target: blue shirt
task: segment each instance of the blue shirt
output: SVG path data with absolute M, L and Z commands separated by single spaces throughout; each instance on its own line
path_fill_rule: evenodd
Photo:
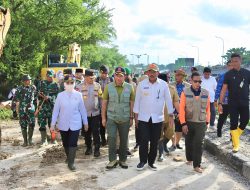
M 85 108 L 81 93 L 76 91 L 76 90 L 71 91 L 73 92 L 68 92 L 64 91 L 58 94 L 54 107 L 52 115 L 52 120 L 51 125 L 55 125 L 57 121 L 59 130 L 66 131 L 70 130 L 74 131 L 79 130 L 82 128 L 82 123 L 87 126 L 87 123 L 88 125 L 86 108 Z
M 224 80 L 225 73 L 224 73 L 220 75 L 219 78 L 216 89 L 215 94 L 215 101 L 217 101 L 220 97 L 220 92 L 221 92 Z M 224 100 L 221 102 L 224 104 L 228 104 L 228 90 L 225 95 Z

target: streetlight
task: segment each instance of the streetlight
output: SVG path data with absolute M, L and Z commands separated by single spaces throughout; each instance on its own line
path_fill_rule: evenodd
M 197 46 L 192 45 L 192 47 L 198 48 L 197 49 L 197 65 L 199 65 L 199 47 Z
M 224 52 L 224 39 L 222 37 L 216 36 L 215 37 L 217 38 L 221 40 L 222 40 L 222 57 L 221 55 L 222 59 L 222 66 L 224 64 L 223 60 Z
M 140 62 L 139 61 L 141 56 L 143 55 L 147 55 L 148 57 L 147 58 L 147 62 L 149 62 L 149 54 L 148 56 L 145 52 L 145 54 L 129 54 L 132 55 L 136 56 L 138 60 L 138 64 L 140 64 Z

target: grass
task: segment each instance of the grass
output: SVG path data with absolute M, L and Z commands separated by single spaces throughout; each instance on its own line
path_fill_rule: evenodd
M 12 117 L 12 110 L 11 109 L 1 108 L 0 109 L 0 120 L 2 120 L 11 119 Z

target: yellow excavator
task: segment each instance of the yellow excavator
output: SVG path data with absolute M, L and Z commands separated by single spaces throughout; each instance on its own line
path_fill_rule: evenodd
M 41 71 L 41 79 L 45 81 L 46 77 L 47 70 L 53 70 L 55 74 L 54 75 L 54 81 L 57 81 L 61 79 L 62 76 L 63 78 L 63 73 L 64 69 L 72 69 L 72 73 L 75 73 L 75 69 L 78 68 L 82 68 L 84 72 L 86 70 L 80 66 L 81 51 L 81 47 L 79 44 L 75 43 L 69 45 L 68 50 L 67 58 L 66 58 L 62 55 L 54 54 L 50 54 L 47 56 L 47 60 L 46 67 L 42 68 Z
M 0 7 L 0 56 L 2 55 L 4 46 L 5 46 L 5 41 L 7 33 L 10 27 L 11 21 L 11 17 L 9 8 L 7 8 L 7 9 L 1 6 Z

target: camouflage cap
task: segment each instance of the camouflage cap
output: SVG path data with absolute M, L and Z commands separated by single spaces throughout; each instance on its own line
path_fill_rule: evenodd
M 54 71 L 52 70 L 47 70 L 47 74 L 45 74 L 49 77 L 53 77 L 54 75 Z
M 125 67 L 125 74 L 127 75 L 131 75 L 132 73 L 131 69 L 127 67 Z
M 22 80 L 23 81 L 31 80 L 31 79 L 30 75 L 26 74 L 27 75 L 23 75 Z

